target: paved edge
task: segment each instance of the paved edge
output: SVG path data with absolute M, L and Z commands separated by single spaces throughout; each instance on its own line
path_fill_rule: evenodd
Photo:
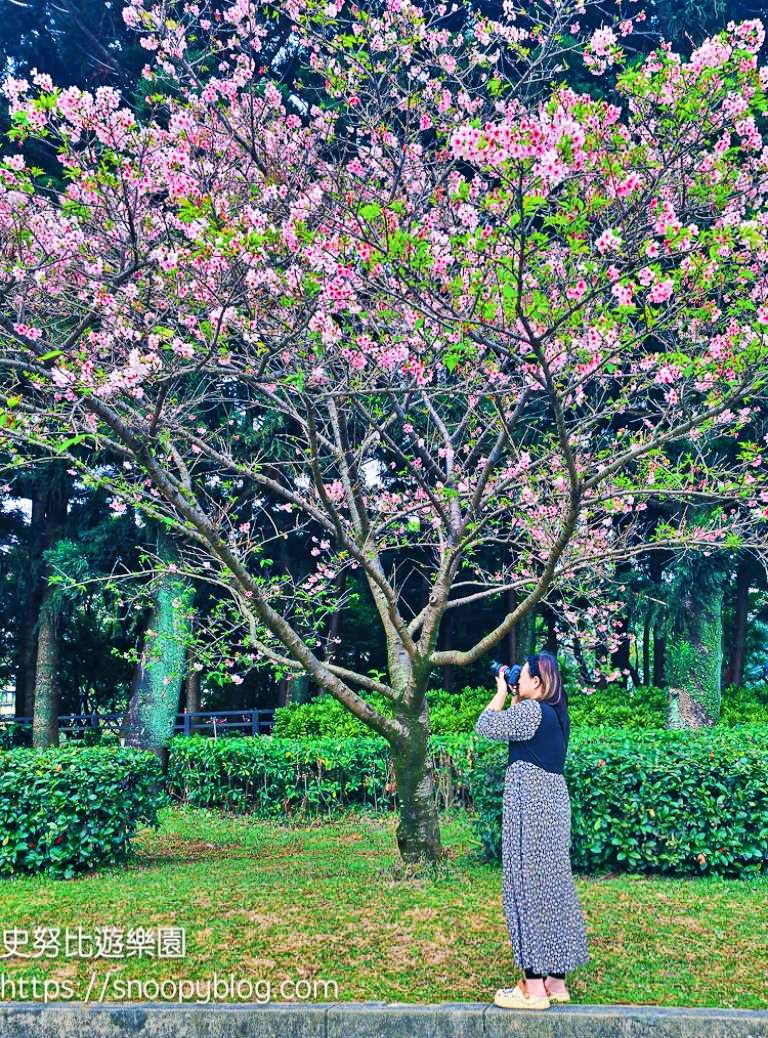
M 164 1003 L 0 1002 L 0 1038 L 480 1038 L 513 1035 L 523 1038 L 697 1038 L 768 1038 L 768 1010 L 614 1005 L 553 1005 L 547 1010 L 506 1010 L 487 1003 L 416 1004 L 392 1002 L 295 1003 Z

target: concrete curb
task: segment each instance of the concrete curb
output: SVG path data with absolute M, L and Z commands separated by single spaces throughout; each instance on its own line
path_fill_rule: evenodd
M 505 1010 L 488 1003 L 447 1003 L 428 1005 L 380 1002 L 232 1004 L 109 1003 L 91 1004 L 76 1002 L 34 1003 L 4 1003 L 0 1003 L 0 1038 L 216 1038 L 496 1038 L 511 1035 L 533 1038 L 731 1038 L 768 1038 L 768 1010 L 716 1009 L 618 1005 L 554 1005 L 547 1010 Z

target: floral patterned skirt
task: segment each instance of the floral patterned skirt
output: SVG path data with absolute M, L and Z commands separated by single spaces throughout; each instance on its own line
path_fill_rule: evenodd
M 547 771 L 529 762 L 517 761 L 506 768 L 502 820 L 502 900 L 516 964 L 521 968 L 540 973 L 565 973 L 589 961 L 585 917 L 575 888 L 570 861 L 571 809 L 569 792 L 563 775 Z

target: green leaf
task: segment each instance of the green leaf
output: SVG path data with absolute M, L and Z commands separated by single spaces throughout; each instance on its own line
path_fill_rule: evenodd
M 372 219 L 380 215 L 382 211 L 381 205 L 377 203 L 369 203 L 361 207 L 360 212 L 360 216 L 367 221 Z
M 79 434 L 58 444 L 55 448 L 57 452 L 61 452 L 78 443 L 86 439 L 87 439 L 87 434 Z

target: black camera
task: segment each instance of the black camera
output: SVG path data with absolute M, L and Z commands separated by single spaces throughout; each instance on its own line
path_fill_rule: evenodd
M 502 672 L 507 685 L 510 690 L 514 691 L 518 685 L 521 672 L 523 668 L 522 665 L 515 664 L 510 667 L 493 660 L 490 665 L 491 670 L 495 678 L 501 672 Z

